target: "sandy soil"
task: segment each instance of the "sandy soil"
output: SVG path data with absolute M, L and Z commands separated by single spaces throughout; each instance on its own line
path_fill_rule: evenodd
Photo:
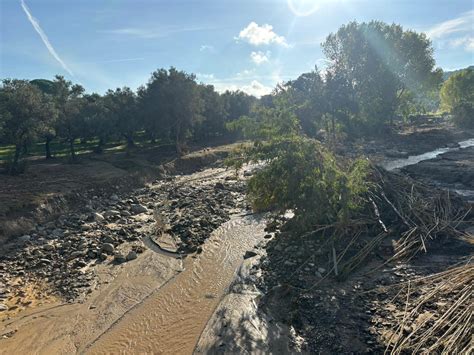
M 61 354 L 81 352 L 89 344 L 99 337 L 128 312 L 171 279 L 181 270 L 181 260 L 146 251 L 140 258 L 119 266 L 104 266 L 98 270 L 101 285 L 83 303 L 65 304 L 57 301 L 40 307 L 32 308 L 11 319 L 5 319 L 0 325 L 0 354 Z

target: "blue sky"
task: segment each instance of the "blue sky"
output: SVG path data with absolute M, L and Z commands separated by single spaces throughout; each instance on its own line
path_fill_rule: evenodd
M 398 23 L 407 28 L 426 32 L 433 41 L 437 65 L 446 70 L 461 68 L 474 64 L 474 4 L 472 0 L 241 0 L 175 0 L 171 1 L 145 0 L 0 0 L 0 78 L 51 78 L 57 73 L 85 86 L 87 90 L 102 93 L 108 89 L 126 85 L 135 89 L 146 82 L 154 69 L 172 66 L 197 74 L 199 80 L 216 86 L 217 90 L 240 89 L 256 95 L 265 94 L 279 82 L 294 78 L 317 65 L 324 68 L 324 58 L 320 46 L 326 35 L 337 30 L 339 26 L 352 20 L 365 21 L 375 19 Z

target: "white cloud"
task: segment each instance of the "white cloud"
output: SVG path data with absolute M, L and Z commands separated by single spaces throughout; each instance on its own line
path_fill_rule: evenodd
M 427 36 L 434 40 L 440 38 L 444 37 L 453 33 L 468 32 L 472 32 L 472 26 L 474 19 L 474 10 L 472 10 L 462 14 L 458 17 L 435 25 L 426 31 Z
M 236 76 L 237 78 L 246 77 L 250 76 L 255 74 L 255 69 L 245 69 L 242 71 L 237 73 Z
M 272 87 L 264 85 L 257 80 L 253 80 L 248 84 L 240 84 L 240 85 L 233 81 L 221 80 L 216 80 L 209 83 L 214 86 L 216 90 L 220 92 L 224 92 L 227 90 L 231 91 L 235 91 L 239 90 L 251 95 L 258 97 L 265 95 L 270 94 L 273 89 Z
M 112 35 L 116 35 L 132 37 L 144 39 L 150 39 L 167 37 L 176 34 L 187 32 L 193 32 L 211 30 L 216 29 L 212 27 L 188 27 L 190 28 L 173 26 L 174 27 L 160 28 L 134 27 L 128 27 L 112 29 L 103 30 L 99 30 L 98 32 Z
M 462 47 L 467 51 L 474 52 L 474 37 L 472 36 L 464 36 L 466 37 L 462 37 L 454 39 L 450 41 L 450 45 L 453 47 Z
M 74 76 L 73 72 L 69 68 L 66 64 L 60 57 L 50 42 L 47 36 L 40 26 L 39 22 L 32 14 L 30 10 L 24 1 L 25 0 L 21 0 L 21 5 L 30 22 L 35 30 L 39 35 L 44 44 L 50 53 L 54 58 L 63 68 L 67 72 L 72 76 Z
M 261 51 L 256 51 L 258 52 L 252 51 L 250 55 L 251 60 L 256 64 L 259 65 L 261 64 L 269 61 L 270 54 L 269 50 L 265 53 Z
M 214 74 L 210 73 L 212 74 L 201 73 L 197 73 L 196 76 L 201 80 L 214 80 L 215 78 Z
M 254 80 L 249 84 L 251 85 L 245 85 L 240 88 L 243 91 L 251 95 L 258 97 L 269 94 L 273 89 L 272 87 L 266 86 L 256 80 Z
M 203 52 L 214 52 L 215 50 L 214 46 L 205 44 L 200 46 L 200 51 Z
M 114 63 L 123 62 L 138 61 L 142 61 L 146 59 L 142 57 L 137 57 L 135 58 L 128 58 L 112 59 L 108 60 L 98 61 L 98 63 Z
M 288 47 L 288 45 L 285 38 L 276 34 L 273 30 L 273 26 L 266 24 L 261 26 L 254 22 L 250 22 L 248 26 L 241 30 L 236 40 L 242 40 L 246 41 L 251 44 L 257 46 L 262 45 L 277 44 L 283 46 Z

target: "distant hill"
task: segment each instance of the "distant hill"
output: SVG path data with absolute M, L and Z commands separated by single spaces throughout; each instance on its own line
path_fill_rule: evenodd
M 466 69 L 470 69 L 474 70 L 474 65 L 471 65 L 471 66 L 464 68 L 456 70 L 451 71 L 447 71 L 443 72 L 443 80 L 447 80 L 450 76 L 459 72 Z

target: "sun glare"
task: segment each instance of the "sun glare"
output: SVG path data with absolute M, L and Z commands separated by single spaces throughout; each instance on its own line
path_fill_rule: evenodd
M 294 15 L 303 17 L 311 15 L 319 9 L 322 1 L 320 0 L 287 0 L 288 5 L 291 11 L 292 11 Z

